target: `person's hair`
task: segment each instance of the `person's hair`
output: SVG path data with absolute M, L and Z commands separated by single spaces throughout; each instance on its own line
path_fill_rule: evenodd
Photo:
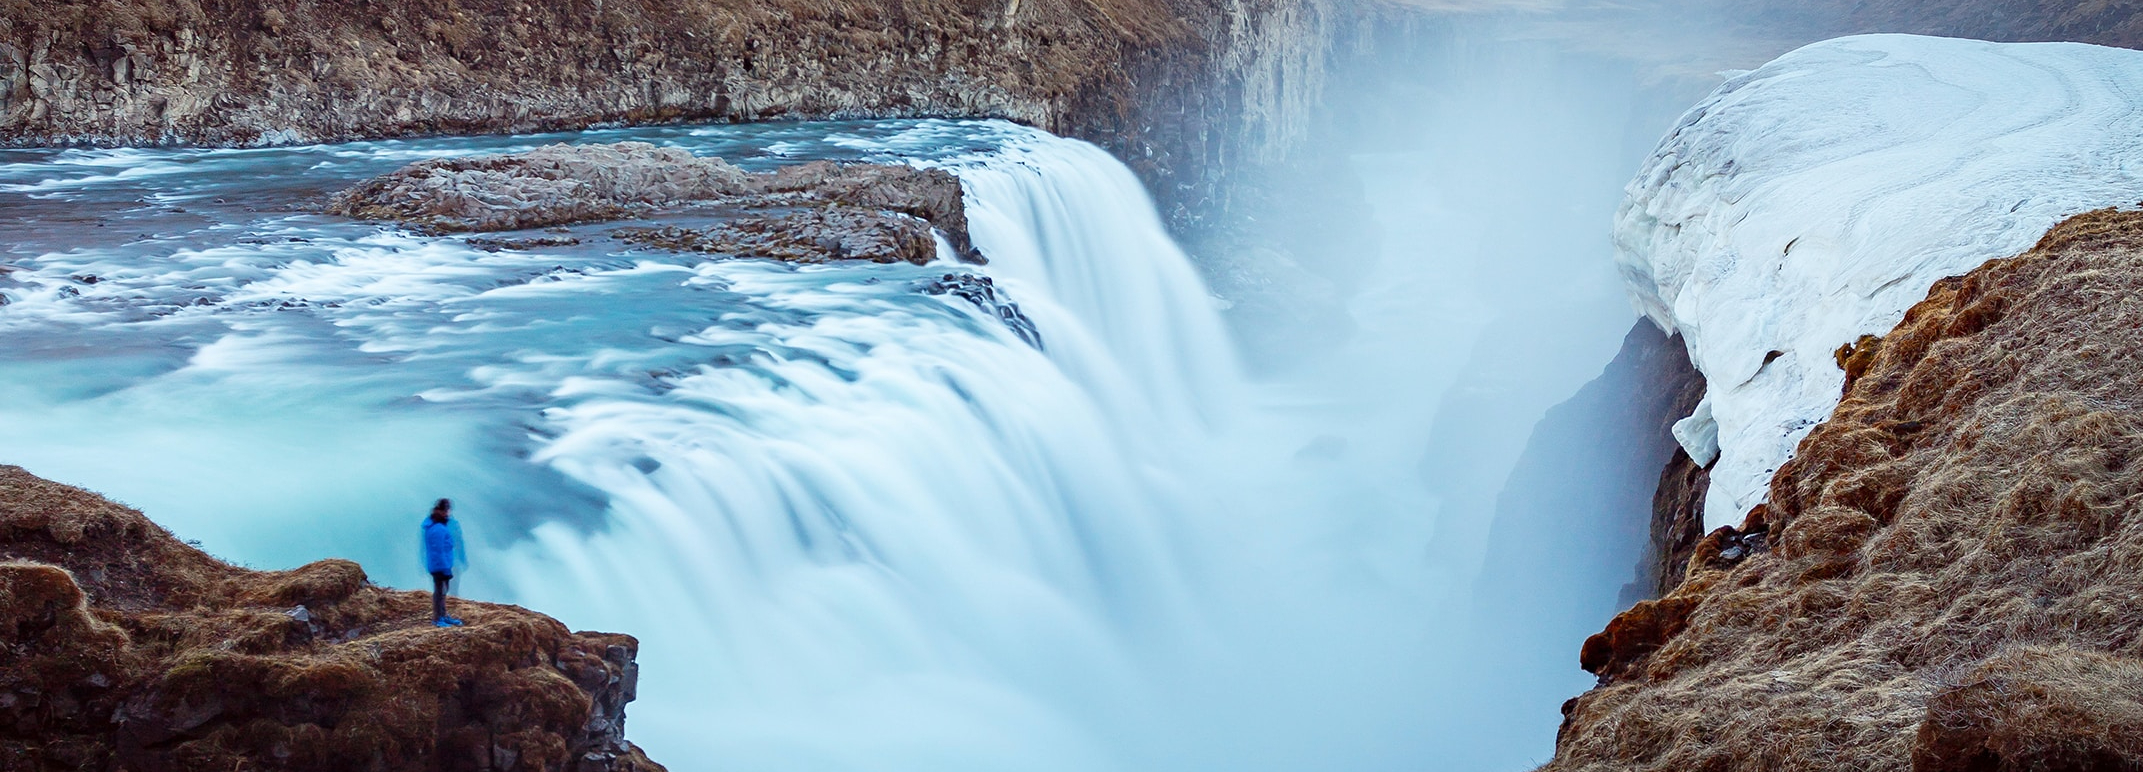
M 451 501 L 446 498 L 439 498 L 435 504 L 431 511 L 432 519 L 444 522 L 445 516 L 451 507 Z

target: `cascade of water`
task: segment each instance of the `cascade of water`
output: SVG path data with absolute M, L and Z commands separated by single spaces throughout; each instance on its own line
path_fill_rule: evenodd
M 1140 657 L 1152 643 L 1183 641 L 1198 618 L 1179 557 L 1182 512 L 1198 507 L 1196 467 L 1173 458 L 1212 443 L 1210 424 L 1227 416 L 1234 379 L 1227 340 L 1210 301 L 1127 170 L 1092 145 L 1036 135 L 992 153 L 946 160 L 969 188 L 972 229 L 995 277 L 1043 331 L 1046 354 L 995 325 L 957 326 L 887 308 L 842 288 L 711 264 L 684 281 L 717 281 L 814 312 L 807 319 L 760 324 L 745 336 L 764 350 L 742 366 L 698 369 L 660 393 L 579 379 L 563 385 L 545 419 L 559 433 L 535 457 L 608 499 L 607 527 L 587 536 L 559 523 L 544 527 L 508 561 L 516 596 L 579 623 L 638 632 L 649 681 L 634 718 L 635 734 L 670 759 L 717 759 L 724 769 L 784 769 L 800 758 L 878 769 L 1098 769 L 1118 765 L 1088 733 L 1133 731 Z M 716 327 L 692 333 L 686 341 L 719 346 L 738 333 Z M 927 739 L 949 733 L 963 739 L 950 746 Z
M 221 554 L 273 568 L 333 555 L 358 559 L 382 582 L 419 587 L 408 529 L 432 496 L 454 495 L 478 548 L 466 595 L 525 603 L 574 625 L 640 635 L 644 678 L 631 735 L 675 770 L 1418 770 L 1447 742 L 1504 742 L 1508 737 L 1423 740 L 1434 700 L 1484 697 L 1435 692 L 1453 613 L 1464 602 L 1423 559 L 1435 511 L 1414 479 L 1415 426 L 1390 419 L 1397 393 L 1433 400 L 1440 385 L 1373 365 L 1422 355 L 1406 338 L 1348 351 L 1341 409 L 1300 409 L 1312 396 L 1245 385 L 1212 302 L 1128 169 L 1096 147 L 1005 124 L 931 122 L 637 129 L 569 140 L 651 139 L 766 165 L 805 156 L 943 165 L 963 178 L 973 236 L 991 265 L 799 266 L 620 250 L 594 230 L 580 247 L 483 253 L 464 243 L 275 209 L 299 190 L 331 188 L 424 156 L 528 147 L 540 138 L 449 139 L 269 150 L 64 151 L 0 164 L 0 189 L 44 213 L 91 210 L 144 236 L 117 243 L 58 225 L 13 247 L 21 270 L 0 278 L 0 327 L 16 345 L 0 354 L 0 448 L 35 471 L 116 494 Z M 946 272 L 981 270 L 1040 328 L 1039 348 L 966 299 L 921 290 Z

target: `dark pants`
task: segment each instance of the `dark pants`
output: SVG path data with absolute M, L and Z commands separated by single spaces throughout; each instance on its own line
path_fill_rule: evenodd
M 445 602 L 449 585 L 453 574 L 445 572 L 433 572 L 432 576 L 434 580 L 434 615 L 435 621 L 447 618 Z

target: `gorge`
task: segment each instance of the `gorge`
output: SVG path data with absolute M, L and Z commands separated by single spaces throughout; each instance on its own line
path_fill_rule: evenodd
M 2123 13 L 1931 4 L 1145 2 L 651 3 L 647 2 L 0 3 L 0 370 L 0 462 L 125 502 L 209 553 L 271 576 L 328 558 L 366 608 L 413 615 L 396 587 L 424 587 L 406 532 L 432 497 L 454 496 L 477 554 L 459 593 L 537 610 L 512 624 L 561 651 L 628 632 L 639 679 L 623 759 L 676 769 L 1095 770 L 1942 768 L 2131 759 L 2124 708 L 2093 691 L 2129 683 L 2119 588 L 2058 557 L 1907 583 L 1893 569 L 1960 552 L 1975 529 L 2087 554 L 2124 537 L 2124 380 L 2030 414 L 2092 439 L 2064 446 L 2049 428 L 1981 472 L 2062 460 L 2089 495 L 2023 491 L 1988 521 L 1914 520 L 1982 413 L 1893 401 L 1977 352 L 1988 372 L 2052 373 L 2056 360 L 2002 355 L 2075 318 L 2063 346 L 2126 363 L 2118 303 L 2081 318 L 2041 286 L 2119 298 L 2129 222 L 2108 212 L 2063 225 L 2031 256 L 1946 280 L 2024 251 L 2065 217 L 2140 201 L 2127 169 L 2133 52 L 1879 37 L 1801 44 L 1863 30 L 2130 43 Z M 545 741 L 470 751 L 472 725 L 573 738 L 572 723 L 440 707 L 437 735 L 407 757 L 427 769 L 574 768 Z M 143 612 L 80 565 L 8 541 L 9 581 L 73 575 L 86 630 Z M 0 748 L 32 770 L 135 763 L 17 719 Z M 1962 655 L 1868 675 L 1838 652 L 1892 661 L 1882 637 L 1908 624 L 1966 641 Z M 291 645 L 332 661 L 401 634 L 371 621 Z M 251 737 L 313 737 L 325 714 L 262 709 Z M 322 745 L 255 768 L 394 767 Z M 238 747 L 207 723 L 158 738 L 173 755 Z M 398 692 L 449 707 L 480 682 L 413 679 Z M 235 614 L 288 626 L 285 604 L 210 593 Z M 1934 585 L 1975 598 L 1971 610 L 1883 600 Z M 2067 710 L 2104 743 L 2079 745 L 2030 713 Z M 2061 639 L 1985 632 L 2052 620 L 2091 632 Z M 208 560 L 138 527 L 165 561 Z M 2032 519 L 2043 508 L 2084 513 L 2073 533 Z M 1806 649 L 1784 643 L 1817 616 L 1834 620 Z M 1986 380 L 2012 402 L 2045 393 Z

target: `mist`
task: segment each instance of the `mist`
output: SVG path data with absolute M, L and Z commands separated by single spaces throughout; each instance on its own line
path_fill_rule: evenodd
M 1580 642 L 1637 595 L 1651 487 L 1665 458 L 1673 343 L 1640 324 L 1613 269 L 1607 230 L 1624 185 L 1662 133 L 1756 42 L 1707 29 L 1704 17 L 1572 2 L 1434 2 L 1349 31 L 1304 152 L 1271 169 L 1232 266 L 1265 271 L 1271 293 L 1213 297 L 1128 167 L 1093 145 L 1001 122 L 914 121 L 639 128 L 548 137 L 453 138 L 241 151 L 162 149 L 52 154 L 0 168 L 0 181 L 148 229 L 142 195 L 198 203 L 205 214 L 157 249 L 98 241 L 85 227 L 62 222 L 25 267 L 5 328 L 24 352 L 105 351 L 94 381 L 28 355 L 0 364 L 0 441 L 34 469 L 123 497 L 211 550 L 260 567 L 292 567 L 328 554 L 360 558 L 387 585 L 424 586 L 406 554 L 408 518 L 441 493 L 463 501 L 481 562 L 463 589 L 473 598 L 526 603 L 573 625 L 640 635 L 645 672 L 630 731 L 671 769 L 1064 770 L 1518 770 L 1550 757 L 1561 703 L 1592 683 L 1575 665 Z M 956 171 L 989 266 L 811 266 L 613 252 L 607 238 L 555 253 L 493 254 L 456 242 L 283 212 L 261 178 L 331 189 L 421 158 L 620 138 L 785 162 L 880 158 Z M 984 310 L 913 289 L 945 271 L 987 271 L 1048 341 L 1032 346 Z M 168 319 L 136 308 L 214 308 Z
M 1449 770 L 1525 770 L 1550 758 L 1561 705 L 1594 682 L 1576 663 L 1583 640 L 1648 591 L 1637 568 L 1646 550 L 1653 488 L 1674 447 L 1665 425 L 1678 418 L 1670 376 L 1683 366 L 1678 345 L 1638 318 L 1614 269 L 1608 231 L 1626 183 L 1681 113 L 1719 82 L 1718 69 L 1758 64 L 1781 45 L 1709 24 L 1707 15 L 1553 2 L 1411 2 L 1436 13 L 1374 31 L 1366 54 L 1334 70 L 1325 121 L 1297 166 L 1299 201 L 1283 197 L 1257 219 L 1273 242 L 1291 245 L 1310 298 L 1337 297 L 1343 312 L 1235 313 L 1248 358 L 1265 369 L 1293 409 L 1332 429 L 1303 456 L 1343 456 L 1347 463 L 1390 465 L 1382 490 L 1331 516 L 1414 518 L 1427 525 L 1414 555 L 1427 590 L 1418 609 L 1436 627 L 1420 642 L 1429 704 L 1418 750 Z M 1356 201 L 1364 218 L 1342 225 L 1287 213 L 1332 210 L 1334 197 Z

